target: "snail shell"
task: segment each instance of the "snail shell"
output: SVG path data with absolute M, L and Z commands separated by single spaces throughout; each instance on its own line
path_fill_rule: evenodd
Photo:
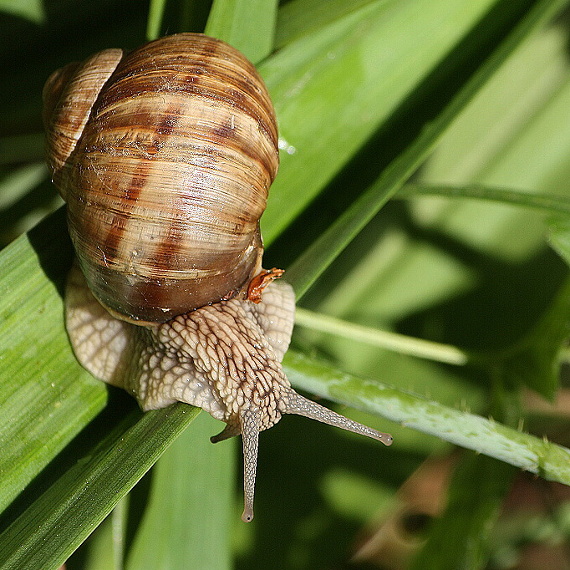
M 265 208 L 268 189 L 276 175 L 278 160 L 276 120 L 267 90 L 252 64 L 228 44 L 201 35 L 181 34 L 157 40 L 123 57 L 121 50 L 106 50 L 77 65 L 69 66 L 51 76 L 44 90 L 49 163 L 55 182 L 67 204 L 69 229 L 81 267 L 97 300 L 123 318 L 162 323 L 179 314 L 231 295 L 242 288 L 260 269 L 262 247 L 258 222 Z
M 69 229 L 77 255 L 66 289 L 66 326 L 75 353 L 81 364 L 97 378 L 130 391 L 144 410 L 161 408 L 178 401 L 201 407 L 228 425 L 212 442 L 242 434 L 244 459 L 244 522 L 252 519 L 259 432 L 277 423 L 283 414 L 299 414 L 391 444 L 391 436 L 354 422 L 295 393 L 280 365 L 290 341 L 294 320 L 294 294 L 288 283 L 272 281 L 283 271 L 261 269 L 262 244 L 258 225 L 278 164 L 276 119 L 266 88 L 252 65 L 238 51 L 223 42 L 198 34 L 178 34 L 152 42 L 125 56 L 121 50 L 104 50 L 80 64 L 71 64 L 50 76 L 44 89 L 44 120 L 47 132 L 48 160 L 54 180 L 67 204 Z

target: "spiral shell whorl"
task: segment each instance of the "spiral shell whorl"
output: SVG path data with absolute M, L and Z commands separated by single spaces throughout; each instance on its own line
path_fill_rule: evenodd
M 235 294 L 259 270 L 262 251 L 258 222 L 265 208 L 268 191 L 278 167 L 277 130 L 273 109 L 263 82 L 252 65 L 238 51 L 223 42 L 197 34 L 179 34 L 154 41 L 123 57 L 97 97 L 60 177 L 55 180 L 67 202 L 70 232 L 81 266 L 96 297 L 114 313 L 133 321 L 164 322 L 176 315 Z
M 48 164 L 53 174 L 53 181 L 61 190 L 63 174 L 62 170 L 66 165 L 82 134 L 93 107 L 103 86 L 112 74 L 124 53 L 119 49 L 108 49 L 93 55 L 82 63 L 72 63 L 54 72 L 47 80 L 43 92 L 44 105 L 43 118 L 47 134 L 47 152 Z

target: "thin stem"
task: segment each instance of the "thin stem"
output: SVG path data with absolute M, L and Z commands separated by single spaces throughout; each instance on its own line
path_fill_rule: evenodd
M 128 511 L 129 495 L 125 495 L 116 505 L 112 512 L 112 532 L 113 558 L 114 570 L 122 570 L 124 567 L 123 562 L 125 558 L 125 537 L 127 517 Z
M 160 29 L 165 8 L 166 0 L 151 0 L 148 17 L 146 34 L 149 41 L 159 38 L 160 33 Z
M 298 307 L 296 311 L 296 324 L 305 327 L 357 341 L 365 342 L 378 347 L 413 356 L 454 365 L 464 365 L 472 359 L 471 355 L 454 346 L 429 341 L 415 338 L 404 335 L 363 326 L 332 317 L 317 313 Z
M 426 195 L 453 198 L 470 198 L 504 203 L 508 205 L 513 205 L 559 213 L 570 213 L 570 197 L 559 195 L 527 193 L 523 191 L 504 188 L 492 187 L 477 184 L 462 186 L 407 184 L 393 197 L 403 199 Z

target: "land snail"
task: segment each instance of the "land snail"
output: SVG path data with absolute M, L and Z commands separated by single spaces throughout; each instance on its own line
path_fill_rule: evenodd
M 292 288 L 279 278 L 281 270 L 262 270 L 263 247 L 258 223 L 278 167 L 277 127 L 274 110 L 264 83 L 253 66 L 242 54 L 224 42 L 200 34 L 182 33 L 154 40 L 129 54 L 113 48 L 54 72 L 44 86 L 44 122 L 46 126 L 48 162 L 53 180 L 67 204 L 68 226 L 78 261 L 69 275 L 65 293 L 66 327 L 77 360 L 97 378 L 130 391 L 144 410 L 163 408 L 178 401 L 197 406 L 227 424 L 221 433 L 211 438 L 213 443 L 241 434 L 244 459 L 244 521 L 252 520 L 259 432 L 277 423 L 283 414 L 298 414 L 391 444 L 391 436 L 352 421 L 294 392 L 280 365 L 292 333 L 295 307 Z

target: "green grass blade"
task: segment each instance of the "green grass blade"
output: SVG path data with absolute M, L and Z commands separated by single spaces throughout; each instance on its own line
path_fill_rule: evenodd
M 287 279 L 294 287 L 297 299 L 301 298 L 319 277 L 389 199 L 391 194 L 396 191 L 397 187 L 392 179 L 388 181 L 381 179 L 370 188 L 345 211 L 326 232 L 321 235 L 287 270 Z M 410 169 L 402 170 L 399 182 L 403 183 L 412 172 L 413 164 Z
M 215 0 L 213 4 L 205 31 L 209 35 L 226 41 L 241 51 L 251 61 L 256 64 L 268 56 L 273 48 L 274 31 L 277 12 L 277 1 L 273 0 Z
M 218 570 L 231 569 L 231 550 L 229 541 L 224 541 L 219 538 L 228 536 L 234 512 L 234 459 L 236 439 L 213 445 L 208 438 L 220 430 L 220 423 L 206 414 L 201 414 L 190 430 L 186 430 L 174 443 L 156 465 L 151 482 L 150 499 L 129 554 L 126 570 L 154 568 L 185 569 L 190 566 Z
M 325 26 L 343 18 L 363 7 L 373 4 L 379 5 L 384 4 L 388 5 L 390 1 L 382 0 L 353 0 L 349 2 L 342 0 L 330 0 L 325 3 L 320 0 L 294 0 L 286 3 L 279 9 L 278 16 L 276 40 L 276 47 L 280 48 L 304 35 L 307 35 Z
M 86 554 L 80 570 L 124 570 L 124 552 L 128 510 L 129 495 L 119 501 L 111 513 L 86 541 L 85 548 Z M 73 557 L 65 563 L 71 569 L 75 568 Z
M 512 189 L 491 187 L 481 184 L 462 186 L 415 184 L 407 184 L 398 191 L 394 198 L 405 199 L 424 196 L 440 196 L 448 198 L 464 198 L 490 201 L 544 211 L 551 214 L 560 213 L 570 213 L 570 198 L 564 195 L 542 194 L 535 194 Z
M 144 474 L 153 464 L 167 447 L 196 416 L 200 410 L 181 404 L 170 408 L 146 413 L 133 412 L 111 430 L 107 436 L 81 457 L 25 510 L 0 536 L 0 567 L 7 569 L 45 570 L 49 568 L 58 568 L 104 518 L 124 495 Z
M 0 12 L 6 12 L 22 18 L 25 18 L 36 24 L 42 24 L 45 20 L 46 15 L 41 0 L 0 0 Z
M 166 0 L 151 0 L 149 10 L 149 14 L 147 24 L 146 36 L 149 41 L 158 38 L 160 34 L 160 30 L 166 4 Z
M 546 18 L 552 15 L 552 2 L 542 2 L 529 12 L 476 70 L 473 74 L 438 112 L 414 139 L 412 143 L 387 166 L 376 181 L 304 252 L 287 271 L 287 278 L 296 290 L 297 298 L 301 297 L 339 254 L 373 217 L 392 195 L 396 192 L 427 157 L 447 128 L 508 57 L 528 35 L 530 31 L 543 24 Z
M 0 180 L 0 249 L 8 244 L 38 223 L 61 204 L 61 200 L 54 189 L 49 187 L 46 181 L 47 169 L 43 162 L 25 164 L 21 166 L 16 166 L 7 170 Z
M 264 237 L 268 245 L 339 171 L 360 147 L 374 135 L 390 128 L 376 154 L 369 157 L 378 172 L 402 140 L 414 140 L 420 129 L 424 145 L 442 133 L 430 125 L 435 111 L 440 110 L 449 96 L 449 85 L 455 84 L 460 70 L 471 69 L 488 55 L 479 45 L 477 50 L 469 43 L 457 45 L 462 35 L 474 29 L 493 4 L 486 2 L 455 3 L 445 2 L 394 2 L 380 5 L 372 4 L 285 47 L 260 67 L 275 101 L 280 123 L 282 153 L 280 172 L 269 199 L 276 204 L 275 217 L 269 212 L 262 221 Z M 541 3 L 524 19 L 524 9 L 518 4 L 503 10 L 497 8 L 481 25 L 487 34 L 494 30 L 496 43 L 503 39 L 505 27 L 512 26 L 518 8 L 521 20 L 519 28 L 487 58 L 486 73 L 477 74 L 481 83 L 494 71 L 522 38 L 554 12 L 561 4 Z M 458 97 L 445 111 L 452 117 L 465 102 Z M 389 121 L 397 121 L 398 111 L 406 115 L 406 122 L 392 126 Z M 418 37 L 431 37 L 418 51 Z M 440 88 L 428 93 L 440 79 L 446 98 Z M 464 90 L 464 96 L 470 97 L 478 86 L 472 83 L 471 92 Z M 400 172 L 396 170 L 391 173 L 396 181 Z M 398 55 L 388 58 L 384 55 L 395 51 Z M 407 100 L 415 89 L 418 97 Z M 406 110 L 398 108 L 406 100 Z M 437 75 L 430 76 L 437 64 Z M 448 22 L 450 26 L 441 26 L 442 21 Z M 422 132 L 425 125 L 430 134 Z M 418 109 L 409 109 L 415 103 Z
M 275 207 L 262 218 L 262 228 L 265 241 L 268 245 L 347 163 L 357 150 L 388 122 L 411 93 L 417 89 L 465 33 L 473 26 L 489 7 L 490 2 L 421 2 L 391 2 L 388 10 L 384 4 L 371 4 L 326 27 L 285 47 L 260 68 L 273 96 L 280 124 L 282 154 L 280 172 L 268 199 Z M 431 37 L 419 51 L 418 37 Z M 385 156 L 380 153 L 373 162 L 379 167 Z M 442 28 L 442 20 L 454 23 Z M 408 125 L 405 135 L 413 136 Z M 393 53 L 394 57 L 386 58 L 385 53 Z
M 2 379 L 0 391 L 0 438 L 3 450 L 0 460 L 0 510 L 4 509 L 27 485 L 103 407 L 106 401 L 106 388 L 83 372 L 70 352 L 63 326 L 63 307 L 61 296 L 63 280 L 71 255 L 69 242 L 65 238 L 64 221 L 61 211 L 36 227 L 28 236 L 23 236 L 1 252 L 0 293 L 0 375 Z M 47 274 L 42 271 L 42 265 L 46 268 Z
M 47 175 L 47 169 L 44 162 L 28 164 L 16 169 L 10 173 L 0 181 L 0 211 L 10 205 L 45 179 Z
M 556 295 L 535 326 L 516 346 L 507 351 L 502 364 L 509 375 L 513 384 L 518 385 L 522 384 L 534 390 L 548 400 L 554 400 L 561 381 L 560 367 L 561 361 L 561 351 L 567 343 L 568 333 L 568 324 L 570 320 L 570 278 L 567 278 Z

